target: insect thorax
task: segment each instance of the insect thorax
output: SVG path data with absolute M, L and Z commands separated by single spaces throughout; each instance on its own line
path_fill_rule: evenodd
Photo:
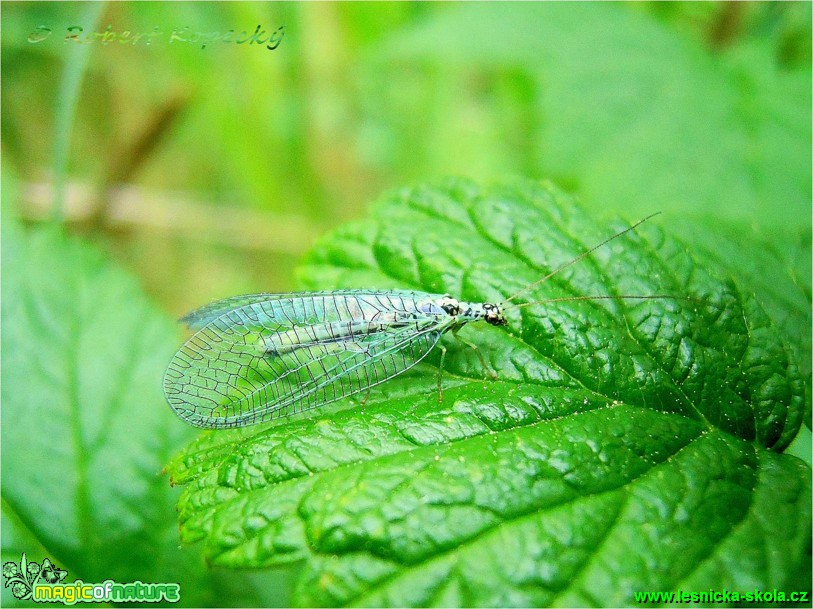
M 445 295 L 422 304 L 421 308 L 425 312 L 431 314 L 445 314 L 454 318 L 462 324 L 473 321 L 482 320 L 492 325 L 505 325 L 507 321 L 499 305 L 492 303 L 480 303 L 460 301 L 448 295 Z

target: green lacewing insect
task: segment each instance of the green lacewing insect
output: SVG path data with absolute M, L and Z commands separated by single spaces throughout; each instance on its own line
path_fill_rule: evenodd
M 510 305 L 511 301 L 616 238 L 636 228 L 656 213 L 613 235 L 499 303 L 462 302 L 449 295 L 400 290 L 349 290 L 243 295 L 220 300 L 189 313 L 182 319 L 195 333 L 182 345 L 170 362 L 163 380 L 165 397 L 179 418 L 197 427 L 215 429 L 241 427 L 286 417 L 313 409 L 370 388 L 410 369 L 427 355 L 447 331 L 457 331 L 468 323 L 480 321 L 499 327 L 508 324 L 504 311 L 529 305 L 570 300 L 674 298 L 670 296 L 577 296 Z M 446 350 L 441 346 L 441 371 Z

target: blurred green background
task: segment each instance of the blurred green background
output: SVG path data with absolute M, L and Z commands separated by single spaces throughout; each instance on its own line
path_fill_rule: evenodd
M 54 186 L 55 116 L 62 110 L 64 69 L 77 70 L 77 53 L 89 52 L 71 127 L 65 180 L 66 220 L 138 275 L 147 290 L 175 316 L 213 298 L 241 292 L 291 289 L 294 263 L 318 235 L 347 219 L 359 217 L 381 190 L 449 174 L 485 179 L 510 174 L 550 178 L 581 196 L 586 205 L 632 218 L 657 210 L 674 211 L 665 221 L 711 212 L 769 230 L 810 222 L 810 3 L 457 4 L 445 3 L 108 3 L 93 25 L 94 9 L 82 3 L 10 2 L 2 6 L 2 147 L 5 175 L 20 181 L 15 213 L 34 223 L 51 214 Z M 206 46 L 169 40 L 174 29 L 189 38 L 192 32 L 254 31 L 258 24 L 270 33 L 285 26 L 283 41 L 273 52 L 260 45 L 214 42 Z M 68 27 L 77 25 L 89 31 L 161 33 L 146 44 L 64 42 Z M 39 42 L 28 41 L 40 25 L 51 29 L 50 37 Z
M 3 217 L 31 228 L 56 221 L 100 250 L 105 261 L 127 269 L 162 311 L 174 318 L 212 299 L 242 293 L 294 289 L 296 262 L 324 231 L 362 215 L 383 190 L 453 174 L 484 181 L 512 174 L 549 179 L 578 196 L 597 219 L 618 213 L 632 221 L 660 209 L 663 227 L 715 246 L 715 255 L 736 266 L 738 248 L 757 238 L 764 265 L 737 272 L 757 275 L 765 300 L 796 311 L 784 329 L 789 337 L 803 335 L 797 348 L 804 371 L 810 371 L 811 77 L 811 6 L 810 2 L 496 3 L 342 3 L 2 2 L 2 139 Z M 35 498 L 10 516 L 4 484 L 4 538 L 17 524 L 34 532 L 33 538 L 13 537 L 21 547 L 63 559 L 75 577 L 159 578 L 166 565 L 145 571 L 139 563 L 81 558 L 94 550 L 65 542 L 61 557 L 38 528 L 45 514 L 58 519 L 61 508 Z M 290 573 L 272 581 L 233 578 L 185 584 L 189 604 L 285 604 Z M 252 34 L 258 25 L 269 34 L 284 26 L 284 36 L 274 51 L 257 44 L 171 42 L 173 29 L 182 37 L 235 30 Z M 167 490 L 165 511 L 128 529 L 136 537 L 149 527 L 167 526 L 156 546 L 177 549 L 177 530 Z M 167 458 L 195 433 L 172 418 L 160 458 Z M 86 35 L 107 31 L 153 34 L 150 43 L 125 44 Z M 167 415 L 156 384 L 148 399 L 135 396 L 127 405 Z M 60 440 L 54 439 L 49 462 L 68 471 Z M 4 419 L 12 415 L 7 399 L 21 390 L 4 376 Z M 82 26 L 84 45 L 64 38 L 72 26 Z M 181 340 L 163 327 L 155 332 L 171 347 Z M 139 422 L 145 437 L 154 435 L 157 422 Z M 156 352 L 153 368 L 162 368 L 171 353 Z M 193 574 L 202 570 L 199 557 L 187 555 Z M 10 454 L 22 441 L 4 448 L 4 478 Z M 153 472 L 149 489 L 167 487 Z M 14 499 L 30 496 L 29 488 L 18 487 Z M 8 297 L 4 250 L 4 300 Z M 97 547 L 113 547 L 112 536 Z M 100 506 L 110 500 L 99 491 Z

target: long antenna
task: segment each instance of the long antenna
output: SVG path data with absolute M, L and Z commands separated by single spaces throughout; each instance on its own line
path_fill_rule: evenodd
M 662 212 L 656 212 L 638 221 L 627 228 L 613 235 L 552 271 L 540 279 L 530 284 L 506 299 L 501 304 L 507 303 L 536 286 L 544 282 L 561 271 L 584 258 L 613 240 L 633 230 L 638 226 L 661 213 Z
M 589 300 L 605 300 L 609 299 L 618 300 L 640 300 L 663 299 L 699 301 L 693 298 L 683 296 L 665 295 L 599 295 L 595 296 L 583 296 L 561 297 L 531 302 L 526 302 L 509 306 L 503 308 L 504 311 L 534 305 L 559 302 Z

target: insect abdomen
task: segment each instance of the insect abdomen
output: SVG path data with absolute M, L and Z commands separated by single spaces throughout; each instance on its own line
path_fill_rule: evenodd
M 412 322 L 409 316 L 401 315 L 385 314 L 376 316 L 376 321 L 343 321 L 297 327 L 283 332 L 276 332 L 264 337 L 261 342 L 260 349 L 264 354 L 280 356 L 293 352 L 299 349 L 351 342 L 358 338 L 400 328 Z

